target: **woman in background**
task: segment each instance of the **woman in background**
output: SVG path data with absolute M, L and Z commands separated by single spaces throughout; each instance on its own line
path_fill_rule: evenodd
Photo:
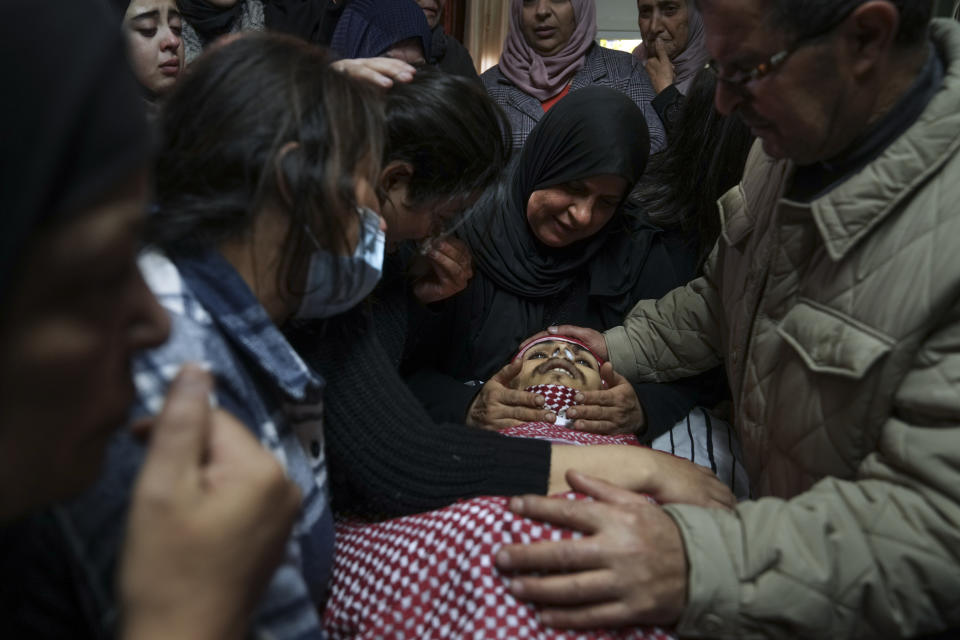
M 149 115 L 154 115 L 157 100 L 170 91 L 180 77 L 185 65 L 184 47 L 182 38 L 183 20 L 174 0 L 113 0 L 122 21 L 122 29 L 125 35 L 131 67 L 143 90 L 148 106 Z
M 519 152 L 531 131 L 549 109 L 567 94 L 588 86 L 603 86 L 613 88 L 629 97 L 642 109 L 649 130 L 650 150 L 655 154 L 666 145 L 666 136 L 658 116 L 650 103 L 655 94 L 644 66 L 629 54 L 604 48 L 595 43 L 597 33 L 595 0 L 511 0 L 509 30 L 499 63 L 485 72 L 481 77 L 490 95 L 505 111 L 510 121 L 514 151 Z

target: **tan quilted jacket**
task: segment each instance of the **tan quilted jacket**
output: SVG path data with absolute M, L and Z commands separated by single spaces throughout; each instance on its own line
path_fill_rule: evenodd
M 661 381 L 686 376 L 725 362 L 734 399 L 737 425 L 757 501 L 744 503 L 733 514 L 680 505 L 666 507 L 682 530 L 690 564 L 689 604 L 678 628 L 683 636 L 730 638 L 874 638 L 908 636 L 960 625 L 960 157 L 960 24 L 936 21 L 931 34 L 947 69 L 944 85 L 916 123 L 868 167 L 811 204 L 794 204 L 781 196 L 793 166 L 768 158 L 757 145 L 751 154 L 742 184 L 720 199 L 723 233 L 703 277 L 657 301 L 641 301 L 621 326 L 606 333 L 613 365 L 632 380 Z

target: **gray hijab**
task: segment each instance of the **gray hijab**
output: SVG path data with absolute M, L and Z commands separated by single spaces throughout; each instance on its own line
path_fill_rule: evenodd
M 705 32 L 701 15 L 694 5 L 693 0 L 686 0 L 688 16 L 688 36 L 687 45 L 681 53 L 671 60 L 674 66 L 675 77 L 674 84 L 680 92 L 685 95 L 697 73 L 703 69 L 709 58 L 705 44 Z M 646 63 L 648 55 L 646 46 L 642 44 L 633 52 L 642 62 Z

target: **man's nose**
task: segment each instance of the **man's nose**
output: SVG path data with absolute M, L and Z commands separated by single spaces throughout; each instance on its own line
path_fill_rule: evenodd
M 736 109 L 740 105 L 744 102 L 743 90 L 729 82 L 723 80 L 718 77 L 716 85 L 715 98 L 715 106 L 718 112 L 725 116 L 731 115 Z

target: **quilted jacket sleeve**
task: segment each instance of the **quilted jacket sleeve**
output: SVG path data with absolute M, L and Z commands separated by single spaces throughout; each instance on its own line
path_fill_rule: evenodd
M 709 370 L 721 363 L 722 310 L 720 297 L 713 278 L 717 256 L 716 247 L 704 267 L 704 275 L 668 293 L 660 300 L 641 300 L 629 313 L 621 326 L 606 331 L 605 335 L 610 359 L 616 370 L 632 382 L 662 382 L 692 376 Z
M 743 504 L 733 513 L 678 506 L 666 507 L 682 530 L 690 565 L 689 603 L 678 630 L 685 637 L 756 638 L 876 638 L 912 636 L 960 626 L 960 391 L 960 307 L 953 309 L 951 322 L 928 337 L 894 396 L 891 412 L 883 427 L 877 449 L 863 460 L 853 481 L 826 478 L 792 500 L 767 499 Z

